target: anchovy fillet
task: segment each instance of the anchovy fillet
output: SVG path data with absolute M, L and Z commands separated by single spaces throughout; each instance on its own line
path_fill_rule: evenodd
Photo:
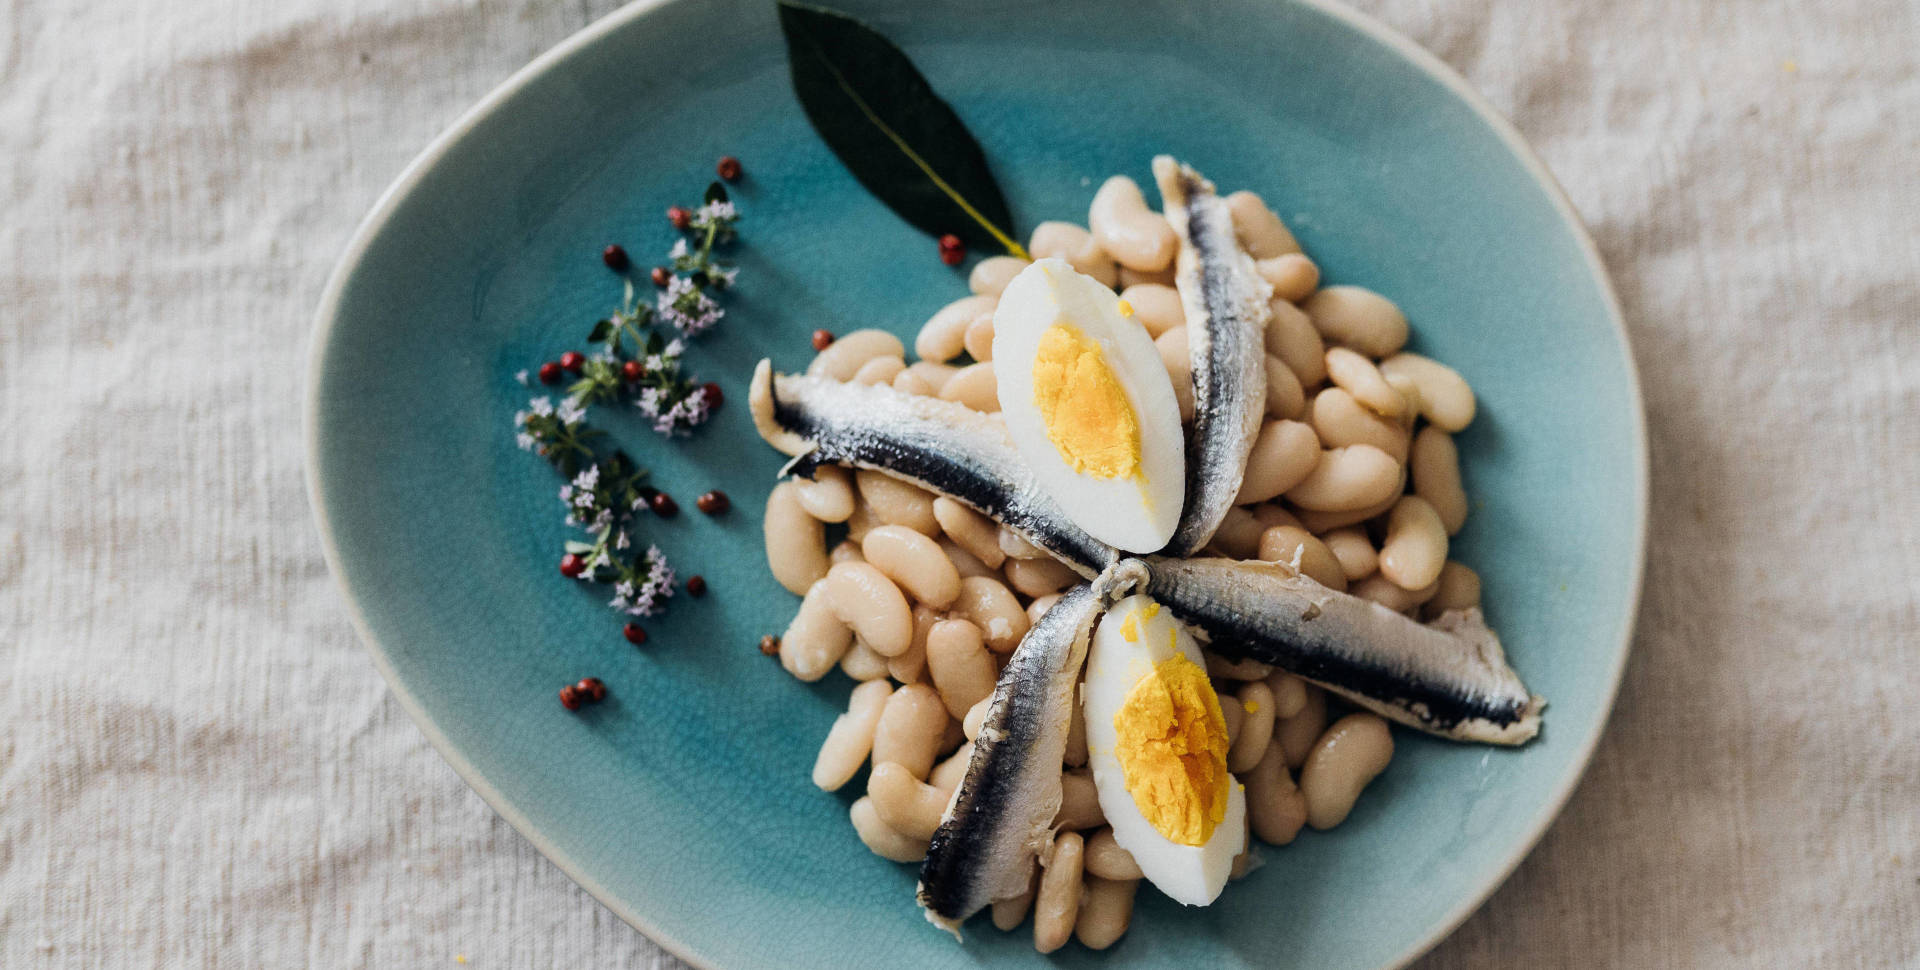
M 1181 519 L 1164 555 L 1189 556 L 1209 543 L 1241 487 L 1247 459 L 1264 417 L 1266 391 L 1264 331 L 1270 315 L 1268 304 L 1272 291 L 1237 240 L 1229 209 L 1209 181 L 1169 156 L 1157 156 L 1152 164 L 1166 216 L 1181 241 L 1176 263 L 1176 282 L 1185 311 L 1193 385 L 1194 417 L 1187 434 L 1186 497 Z
M 1216 559 L 1154 559 L 1123 561 L 1115 571 L 1123 581 L 1144 582 L 1144 590 L 1180 618 L 1208 632 L 1213 650 L 1231 659 L 1251 658 L 1285 669 L 1396 722 L 1455 740 L 1508 745 L 1524 744 L 1538 733 L 1544 700 L 1531 694 L 1506 661 L 1499 639 L 1485 624 L 1479 610 L 1450 611 L 1428 626 L 1370 601 L 1328 589 L 1281 563 Z
M 1120 557 L 1116 550 L 1081 530 L 1046 494 L 1020 456 L 1001 421 L 956 403 L 902 392 L 888 387 L 859 385 L 823 377 L 775 375 L 765 359 L 755 369 L 748 400 L 758 432 L 774 448 L 795 458 L 787 468 L 808 477 L 819 463 L 843 463 L 878 471 L 908 481 L 977 509 L 1090 578 Z
M 1053 840 L 1052 824 L 1062 799 L 1061 772 L 1071 717 L 1078 715 L 1074 695 L 1094 624 L 1110 602 L 1110 588 L 1104 577 L 1069 590 L 1026 634 L 999 678 L 965 775 L 932 839 L 921 870 L 917 894 L 930 922 L 957 934 L 960 924 L 994 900 L 1019 895 L 1027 889 L 1033 861 Z

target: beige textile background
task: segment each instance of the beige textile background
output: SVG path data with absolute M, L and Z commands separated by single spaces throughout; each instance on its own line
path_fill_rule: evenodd
M 453 0 L 12 0 L 0 5 L 0 867 L 0 967 L 439 967 L 678 967 L 573 885 L 468 791 L 399 710 L 360 648 L 318 551 L 303 489 L 300 403 L 310 315 L 328 269 L 362 213 L 419 147 L 508 74 L 614 4 Z M 1910 0 L 1706 2 L 1702 0 L 1366 0 L 1363 5 L 1461 70 L 1538 147 L 1590 224 L 1620 289 L 1644 380 L 1654 463 L 1650 559 L 1639 635 L 1618 710 L 1586 782 L 1541 845 L 1490 903 L 1422 964 L 1427 967 L 1890 967 L 1920 964 L 1920 204 L 1920 7 Z

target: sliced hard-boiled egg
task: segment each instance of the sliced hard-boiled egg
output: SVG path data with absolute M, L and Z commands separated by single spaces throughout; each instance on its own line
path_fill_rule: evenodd
M 1145 877 L 1170 898 L 1187 905 L 1208 905 L 1218 896 L 1246 843 L 1245 788 L 1227 771 L 1227 734 L 1218 698 L 1208 678 L 1198 645 L 1185 627 L 1146 595 L 1132 595 L 1114 604 L 1096 629 L 1086 663 L 1083 703 L 1090 764 L 1100 804 L 1118 844 L 1132 854 Z
M 1064 259 L 1050 258 L 1034 262 L 1007 284 L 994 315 L 993 358 L 1001 410 L 1013 441 L 1039 482 L 1070 519 L 1100 541 L 1131 552 L 1152 552 L 1164 547 L 1178 523 L 1185 494 L 1185 452 L 1177 400 L 1168 374 L 1150 336 L 1125 302 L 1097 280 L 1076 271 Z

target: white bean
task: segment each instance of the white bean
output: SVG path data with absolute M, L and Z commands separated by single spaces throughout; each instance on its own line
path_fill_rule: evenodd
M 1096 951 L 1108 948 L 1120 939 L 1128 930 L 1139 880 L 1114 881 L 1098 877 L 1088 877 L 1075 927 L 1075 936 L 1084 946 Z
M 1268 353 L 1279 358 L 1293 370 L 1303 387 L 1310 389 L 1316 387 L 1326 379 L 1324 342 L 1305 312 L 1290 302 L 1276 299 L 1269 302 L 1270 313 L 1265 332 L 1265 346 Z
M 1119 268 L 1117 285 L 1122 288 L 1144 284 L 1154 284 L 1172 286 L 1176 283 L 1174 268 L 1171 264 L 1163 270 L 1147 273 L 1131 270 L 1123 266 Z
M 1012 279 L 1030 265 L 1029 261 L 1009 255 L 987 257 L 978 262 L 970 272 L 968 282 L 970 291 L 976 295 L 998 297 Z
M 1111 289 L 1117 282 L 1117 268 L 1110 255 L 1106 253 L 1088 230 L 1072 223 L 1049 221 L 1036 225 L 1026 249 L 1036 260 L 1052 257 L 1063 257 L 1077 271 L 1092 277 Z
M 929 537 L 940 535 L 939 527 L 932 510 L 933 495 L 918 487 L 875 471 L 860 468 L 855 475 L 856 485 L 863 502 L 882 523 L 904 526 Z
M 905 357 L 905 347 L 901 340 L 893 334 L 878 329 L 860 329 L 838 337 L 809 364 L 806 373 L 810 375 L 825 376 L 838 381 L 850 381 L 863 365 L 877 357 Z
M 1421 589 L 1409 590 L 1393 582 L 1377 572 L 1350 586 L 1349 590 L 1351 594 L 1379 604 L 1392 611 L 1404 613 L 1430 600 L 1438 592 L 1438 581 Z
M 1276 670 L 1266 680 L 1275 701 L 1275 711 L 1276 721 L 1295 717 L 1306 708 L 1308 701 L 1308 684 L 1297 676 L 1282 670 Z
M 1062 598 L 1062 594 L 1056 593 L 1036 597 L 1027 605 L 1026 610 L 1030 624 L 1037 624 L 1047 611 Z
M 1274 740 L 1284 750 L 1287 767 L 1296 769 L 1302 765 L 1326 725 L 1327 709 L 1326 694 L 1321 688 L 1304 683 L 1306 702 L 1293 716 L 1282 718 L 1276 725 Z
M 957 300 L 944 307 L 927 320 L 916 336 L 914 350 L 922 362 L 943 363 L 959 356 L 963 350 L 965 334 L 974 321 L 983 317 L 990 320 L 997 306 L 998 297 L 991 295 L 974 295 Z M 941 382 L 929 381 L 937 386 Z
M 999 571 L 984 564 L 981 560 L 949 538 L 944 537 L 938 541 L 942 550 L 953 563 L 959 576 L 963 579 L 974 576 L 988 577 L 997 579 L 1000 575 Z
M 954 401 L 974 410 L 984 413 L 996 413 L 1000 411 L 1000 405 L 997 395 L 997 382 L 991 360 L 969 365 L 958 370 L 940 389 L 938 395 L 943 400 Z
M 1346 511 L 1321 511 L 1301 508 L 1294 510 L 1301 525 L 1309 531 L 1320 535 L 1333 529 L 1368 521 L 1388 512 L 1401 494 L 1404 478 L 1404 472 L 1384 499 L 1373 505 Z
M 1057 836 L 1042 874 L 1034 906 L 1035 948 L 1042 953 L 1051 953 L 1064 945 L 1071 936 L 1078 916 L 1083 889 L 1083 837 L 1077 832 L 1067 831 Z
M 918 779 L 904 766 L 892 762 L 876 761 L 869 776 L 868 795 L 881 821 L 890 829 L 914 840 L 929 840 L 938 827 L 950 794 Z
M 1187 328 L 1183 325 L 1165 331 L 1154 339 L 1155 346 L 1170 377 L 1183 423 L 1191 421 L 1194 413 L 1194 402 L 1190 352 L 1187 341 Z
M 942 496 L 936 498 L 933 504 L 933 514 L 942 531 L 956 543 L 989 568 L 998 569 L 1007 557 L 998 547 L 999 527 L 993 520 L 950 498 Z
M 780 640 L 779 655 L 783 667 L 796 678 L 809 682 L 817 680 L 833 667 L 850 648 L 853 640 L 852 630 L 836 616 L 823 578 L 807 589 L 802 603 Z
M 909 365 L 907 371 L 922 380 L 930 389 L 927 393 L 931 396 L 937 396 L 951 378 L 958 373 L 959 368 L 950 364 L 925 360 L 921 360 Z
M 1316 264 L 1302 253 L 1289 253 L 1256 261 L 1256 270 L 1272 286 L 1274 298 L 1296 303 L 1310 295 L 1319 284 L 1320 273 Z
M 1304 391 L 1295 373 L 1278 357 L 1267 355 L 1264 361 L 1266 376 L 1266 416 L 1270 418 L 1292 419 L 1301 418 L 1305 403 Z
M 854 494 L 848 469 L 833 465 L 823 465 L 816 468 L 812 479 L 798 478 L 791 479 L 795 496 L 806 513 L 823 523 L 844 523 L 854 511 Z
M 1394 495 L 1402 484 L 1402 467 L 1390 455 L 1370 445 L 1361 444 L 1330 449 L 1322 453 L 1307 475 L 1285 491 L 1286 499 L 1304 509 L 1323 511 L 1345 511 L 1373 506 Z
M 769 494 L 764 521 L 766 553 L 771 573 L 782 586 L 797 595 L 805 594 L 812 584 L 826 574 L 829 564 L 824 544 L 824 529 L 820 521 L 807 514 L 798 497 L 796 484 L 784 480 L 774 487 Z
M 907 395 L 935 397 L 935 389 L 920 375 L 909 369 L 898 374 L 892 379 L 890 387 Z
M 1288 770 L 1286 750 L 1277 740 L 1269 745 L 1262 758 L 1242 779 L 1246 789 L 1247 814 L 1254 835 L 1271 845 L 1287 845 L 1294 839 L 1308 818 L 1305 798 L 1296 786 Z
M 1036 558 L 1032 559 L 1010 559 L 1005 564 L 1004 569 L 1009 585 L 1024 596 L 1036 597 L 1057 593 L 1081 581 L 1081 576 L 1069 567 L 1052 558 Z
M 1081 712 L 1082 702 L 1080 698 L 1081 690 L 1080 686 L 1076 685 L 1072 713 L 1069 719 L 1067 744 L 1062 762 L 1069 768 L 1080 768 L 1086 766 L 1089 759 L 1089 752 L 1085 726 L 1085 718 Z
M 1245 710 L 1240 705 L 1229 702 L 1221 702 L 1221 707 L 1224 729 L 1224 735 L 1230 747 L 1241 733 L 1246 714 Z
M 870 507 L 863 503 L 856 503 L 853 513 L 847 518 L 846 525 L 848 530 L 847 539 L 856 543 L 860 542 L 868 532 L 884 524 L 874 513 Z
M 1020 894 L 1015 896 L 993 901 L 991 905 L 991 918 L 995 927 L 1004 932 L 1012 930 L 1023 922 L 1037 892 L 1039 871 L 1037 860 L 1029 859 L 1029 873 L 1026 890 Z
M 968 327 L 964 336 L 964 346 L 969 355 L 976 361 L 984 361 L 991 360 L 994 335 L 994 316 L 986 315 L 974 320 Z
M 1062 799 L 1053 823 L 1055 830 L 1085 830 L 1105 824 L 1105 818 L 1100 805 L 1096 786 L 1090 773 L 1084 770 L 1064 771 L 1062 778 Z
M 1167 220 L 1160 214 L 1149 209 L 1143 194 L 1135 181 L 1123 175 L 1116 175 L 1109 178 L 1094 195 L 1089 212 L 1089 230 L 1101 248 L 1122 266 L 1142 272 L 1156 272 L 1170 265 L 1178 246 L 1178 240 Z
M 1322 458 L 1319 439 L 1307 424 L 1291 420 L 1272 420 L 1263 425 L 1250 450 L 1240 489 L 1234 500 L 1236 504 L 1263 502 L 1299 487 L 1312 478 Z
M 898 587 L 870 562 L 844 562 L 832 565 L 824 581 L 836 616 L 853 630 L 858 638 L 884 657 L 891 657 L 904 652 L 911 643 L 913 627 L 911 607 Z
M 1406 317 L 1394 303 L 1381 295 L 1357 286 L 1337 285 L 1320 289 L 1302 303 L 1302 308 L 1327 343 L 1354 349 L 1372 358 L 1386 357 L 1398 351 L 1406 342 L 1409 333 Z
M 1204 652 L 1205 665 L 1208 676 L 1217 680 L 1251 681 L 1264 679 L 1273 671 L 1271 665 L 1252 659 L 1245 659 L 1230 661 L 1209 650 Z
M 928 672 L 948 711 L 956 718 L 965 718 L 975 704 L 991 695 L 997 679 L 993 659 L 986 650 L 980 629 L 966 620 L 941 620 L 932 627 L 927 637 L 927 658 Z
M 1336 721 L 1316 743 L 1301 772 L 1300 786 L 1307 800 L 1307 823 L 1318 830 L 1326 830 L 1344 822 L 1363 788 L 1387 767 L 1393 753 L 1393 743 L 1388 725 L 1381 717 L 1370 713 L 1355 713 Z
M 1423 428 L 1415 437 L 1411 448 L 1410 465 L 1413 491 L 1431 505 L 1439 515 L 1449 537 L 1457 534 L 1463 526 L 1469 511 L 1469 503 L 1462 484 L 1457 448 L 1450 435 L 1434 427 Z
M 1233 741 L 1228 754 L 1227 767 L 1230 772 L 1239 773 L 1252 769 L 1265 754 L 1273 735 L 1275 704 L 1271 691 L 1264 681 L 1255 680 L 1242 686 L 1235 696 L 1235 703 L 1245 712 L 1240 733 Z
M 890 384 L 895 377 L 905 371 L 905 362 L 901 357 L 881 356 L 869 360 L 858 369 L 852 379 L 853 383 L 863 385 L 875 385 Z
M 1318 583 L 1339 592 L 1346 592 L 1347 582 L 1339 562 L 1321 540 L 1298 526 L 1281 525 L 1267 529 L 1262 535 L 1258 553 L 1260 559 L 1292 565 L 1298 556 L 1298 571 Z
M 1087 873 L 1105 879 L 1119 880 L 1140 879 L 1144 875 L 1133 856 L 1117 842 L 1111 828 L 1103 827 L 1086 835 L 1083 848 L 1084 869 Z
M 1328 532 L 1320 538 L 1340 565 L 1343 574 L 1349 582 L 1358 580 L 1374 572 L 1378 565 L 1377 552 L 1363 529 L 1356 526 L 1344 526 Z
M 856 636 L 854 643 L 842 657 L 839 666 L 843 673 L 856 682 L 867 682 L 881 680 L 889 675 L 888 658 L 880 654 L 869 645 Z
M 1444 364 L 1417 354 L 1403 352 L 1381 361 L 1380 370 L 1390 377 L 1397 374 L 1408 377 L 1420 391 L 1420 413 L 1434 426 L 1451 434 L 1467 427 L 1474 418 L 1477 407 L 1475 396 L 1470 386 L 1458 372 Z
M 893 691 L 891 685 L 882 679 L 860 684 L 853 689 L 847 711 L 836 718 L 818 754 L 812 773 L 812 782 L 822 790 L 833 791 L 839 789 L 856 774 L 871 750 L 875 728 L 886 701 Z
M 1363 406 L 1344 388 L 1336 386 L 1321 390 L 1307 407 L 1308 420 L 1322 443 L 1327 447 L 1366 444 L 1379 448 L 1399 462 L 1407 461 L 1411 436 L 1399 421 L 1381 415 Z
M 865 557 L 860 548 L 859 544 L 848 538 L 836 544 L 829 552 L 829 564 L 837 564 L 843 562 L 866 562 Z
M 912 838 L 894 831 L 881 820 L 870 796 L 863 796 L 854 802 L 849 811 L 850 819 L 861 841 L 875 854 L 894 862 L 905 863 L 916 863 L 923 860 L 929 847 L 929 840 Z
M 936 765 L 929 774 L 929 784 L 945 792 L 949 797 L 963 779 L 970 764 L 974 748 L 970 740 L 958 748 L 953 754 Z
M 1251 512 L 1239 506 L 1231 506 L 1211 539 L 1211 547 L 1229 558 L 1242 560 L 1254 558 L 1257 553 L 1259 538 L 1264 528 Z
M 906 768 L 914 778 L 926 778 L 938 754 L 950 716 L 938 693 L 930 686 L 922 684 L 900 686 L 888 699 L 876 727 L 872 750 L 873 763 L 894 762 Z
M 1244 249 L 1256 260 L 1270 258 L 1301 251 L 1298 243 L 1279 217 L 1264 202 L 1258 194 L 1243 189 L 1228 196 L 1225 201 L 1231 215 L 1237 237 Z
M 1049 555 L 1043 550 L 1029 542 L 1015 531 L 1003 526 L 998 529 L 997 544 L 1005 556 L 1011 559 L 1036 559 L 1045 558 Z
M 1424 605 L 1424 612 L 1433 618 L 1450 610 L 1462 610 L 1477 607 L 1481 604 L 1481 579 L 1475 571 L 1458 562 L 1448 561 L 1442 569 L 1434 596 Z
M 1010 590 L 999 581 L 983 577 L 967 577 L 962 580 L 960 594 L 951 607 L 952 614 L 970 621 L 984 633 L 989 648 L 997 653 L 1009 653 L 1018 645 L 1030 626 L 1027 616 Z
M 1440 517 L 1431 505 L 1416 495 L 1401 497 L 1390 512 L 1384 541 L 1379 553 L 1378 567 L 1381 574 L 1404 589 L 1417 590 L 1431 585 L 1438 580 L 1447 557 L 1448 539 Z
M 914 630 L 912 642 L 906 651 L 888 659 L 889 674 L 902 684 L 918 683 L 922 681 L 926 665 L 926 639 L 932 625 L 940 619 L 940 614 L 924 604 L 915 604 L 913 611 Z
M 1168 330 L 1185 325 L 1184 307 L 1174 286 L 1148 283 L 1129 286 L 1119 296 L 1132 307 L 1134 319 L 1138 320 L 1151 336 L 1157 338 Z
M 1250 511 L 1263 530 L 1282 525 L 1302 527 L 1299 519 L 1277 502 L 1267 502 L 1249 507 Z
M 959 593 L 960 578 L 955 567 L 936 542 L 925 535 L 903 526 L 888 525 L 870 531 L 860 544 L 865 559 L 899 587 L 920 602 L 938 609 L 946 608 Z
M 983 724 L 990 710 L 991 702 L 991 696 L 982 699 L 970 708 L 962 720 L 963 734 L 969 741 L 976 740 Z
M 1329 377 L 1335 385 L 1347 391 L 1354 399 L 1367 408 L 1385 417 L 1396 418 L 1406 412 L 1406 399 L 1388 383 L 1373 362 L 1354 350 L 1344 347 L 1333 347 L 1326 352 L 1325 361 Z

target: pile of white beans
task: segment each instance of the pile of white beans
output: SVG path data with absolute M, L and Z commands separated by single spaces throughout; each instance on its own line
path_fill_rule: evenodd
M 822 790 L 839 790 L 871 763 L 866 792 L 849 810 L 853 827 L 872 852 L 897 862 L 918 864 L 965 769 L 998 674 L 1030 626 L 1079 578 L 1072 570 L 976 511 L 877 472 L 827 466 L 812 480 L 784 480 L 769 495 L 765 520 L 767 557 L 774 576 L 803 601 L 779 643 L 780 663 L 800 680 L 815 681 L 836 667 L 859 683 L 819 751 L 812 778 Z M 1469 510 L 1451 435 L 1467 426 L 1476 412 L 1473 392 L 1458 372 L 1405 350 L 1408 321 L 1387 298 L 1355 286 L 1319 287 L 1319 270 L 1258 195 L 1242 191 L 1227 197 L 1239 239 L 1274 290 L 1267 332 L 1267 419 L 1253 449 L 1238 500 L 1208 549 L 1213 555 L 1284 562 L 1317 581 L 1422 619 L 1480 603 L 1478 574 L 1446 556 Z M 1389 763 L 1394 745 L 1385 720 L 1357 712 L 1330 722 L 1323 690 L 1261 663 L 1208 655 L 1230 736 L 1228 767 L 1247 788 L 1249 832 L 1272 846 L 1290 843 L 1303 825 L 1326 830 L 1344 821 L 1362 790 Z M 1076 715 L 1062 770 L 1063 797 L 1051 850 L 1040 859 L 1027 893 L 992 905 L 993 924 L 1011 931 L 1033 913 L 1035 949 L 1049 953 L 1073 938 L 1096 950 L 1112 945 L 1127 929 L 1142 872 L 1105 825 L 1088 764 L 1083 724 Z M 1094 196 L 1087 228 L 1059 221 L 1039 224 L 1027 248 L 1035 258 L 1058 257 L 1118 290 L 1158 345 L 1187 419 L 1193 402 L 1183 307 L 1171 280 L 1177 238 L 1130 178 L 1114 176 Z M 1001 255 L 981 260 L 970 273 L 970 295 L 937 311 L 918 332 L 911 364 L 901 339 L 878 329 L 849 332 L 817 355 L 807 372 L 951 400 L 988 414 L 999 411 L 991 351 L 998 294 L 1027 261 Z M 1237 879 L 1257 864 L 1251 842 L 1232 870 Z M 847 538 L 828 548 L 826 530 L 843 524 Z

